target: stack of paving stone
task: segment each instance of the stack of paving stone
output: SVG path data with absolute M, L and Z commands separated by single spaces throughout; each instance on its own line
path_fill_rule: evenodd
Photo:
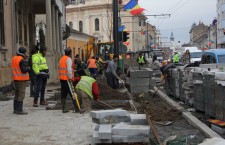
M 185 102 L 185 99 L 184 90 L 182 86 L 183 84 L 184 71 L 184 67 L 178 67 L 178 72 L 179 78 L 178 83 L 179 81 L 179 97 L 181 101 Z
M 203 69 L 199 68 L 195 68 L 194 72 L 193 73 L 193 77 L 194 93 L 194 106 L 196 110 L 204 112 L 205 110 L 205 103 L 203 91 L 204 91 L 203 84 Z
M 225 72 L 216 72 L 215 75 L 215 99 L 216 115 L 216 119 L 222 120 L 225 121 L 225 105 L 224 107 L 225 99 Z
M 172 84 L 173 96 L 177 98 L 179 98 L 180 94 L 179 96 L 179 86 L 180 88 L 179 83 L 179 79 L 178 70 L 179 69 L 176 68 L 172 69 L 172 82 L 173 80 Z
M 211 117 L 215 117 L 216 110 L 215 109 L 215 72 L 213 71 L 204 71 L 204 78 L 203 83 L 204 91 L 205 107 L 205 114 L 211 116 Z
M 187 68 L 185 68 L 184 71 L 184 75 L 182 79 L 183 80 L 183 84 L 182 86 L 184 90 L 185 104 L 192 106 L 194 105 L 194 101 L 193 90 L 193 81 L 192 70 L 195 68 L 189 67 Z
M 90 115 L 92 118 L 93 122 L 97 123 L 93 136 L 93 143 L 95 144 L 108 143 L 149 143 L 150 127 L 148 126 L 148 122 L 145 114 L 128 114 L 126 110 L 122 110 L 119 109 L 115 110 L 90 111 Z
M 149 90 L 150 85 L 150 81 L 149 77 L 150 78 L 152 74 L 152 70 L 150 69 L 140 69 L 142 70 L 135 69 L 131 69 L 129 72 L 129 77 L 126 78 L 126 84 L 130 87 L 128 87 L 130 92 L 133 93 L 139 93 L 148 92 Z

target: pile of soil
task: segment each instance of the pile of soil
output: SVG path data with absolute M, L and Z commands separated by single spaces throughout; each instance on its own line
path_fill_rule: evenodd
M 167 103 L 157 96 L 153 97 L 153 96 L 147 93 L 146 94 L 138 95 L 136 93 L 135 97 L 139 104 L 143 104 L 138 108 L 138 112 L 141 113 L 146 113 L 147 116 L 151 116 L 151 118 L 152 120 L 157 122 L 168 121 L 176 121 L 181 119 L 182 118 L 180 114 L 177 110 L 172 109 Z
M 107 83 L 105 79 L 100 79 L 98 80 L 97 81 L 99 89 L 100 99 L 101 100 L 129 100 L 129 95 L 128 97 L 127 93 L 123 93 L 119 92 L 118 91 L 111 88 Z

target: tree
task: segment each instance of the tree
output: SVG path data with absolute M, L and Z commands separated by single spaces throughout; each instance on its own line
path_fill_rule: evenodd
M 46 46 L 45 43 L 45 37 L 44 32 L 42 28 L 39 28 L 39 32 L 40 42 L 40 48 L 44 48 Z

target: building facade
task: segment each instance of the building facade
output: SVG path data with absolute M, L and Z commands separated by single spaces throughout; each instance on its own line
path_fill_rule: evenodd
M 189 33 L 190 33 L 190 41 L 188 45 L 191 46 L 195 46 L 199 48 L 200 49 L 211 49 L 216 48 L 217 38 L 217 26 L 215 25 L 209 25 L 209 26 L 202 24 L 204 23 L 199 23 L 198 25 L 195 23 L 193 23 L 193 24 Z
M 217 35 L 218 45 L 219 45 L 224 48 L 225 46 L 225 1 L 223 0 L 217 0 L 217 15 L 218 13 L 217 18 Z
M 144 34 L 146 38 L 145 40 L 146 48 L 150 49 L 151 48 L 155 47 L 157 44 L 157 34 L 156 27 L 151 24 L 147 22 L 146 24 L 144 33 L 141 34 Z
M 67 5 L 67 14 L 66 16 L 68 25 L 72 26 L 72 28 L 79 31 L 95 37 L 96 42 L 112 42 L 113 40 L 113 21 L 112 4 L 112 0 L 73 0 L 71 5 Z M 123 6 L 129 2 L 129 0 L 123 0 L 123 2 L 119 7 L 119 14 L 121 25 L 125 25 L 127 30 L 129 31 L 129 40 L 127 40 L 131 43 L 128 45 L 128 49 L 134 51 L 140 50 L 146 47 L 146 36 L 140 33 L 146 29 L 146 25 L 145 20 L 147 19 L 145 16 L 141 15 L 137 17 L 132 17 L 130 13 L 125 11 L 123 11 Z
M 80 54 L 79 55 L 82 61 L 86 61 L 95 54 L 93 53 L 94 49 L 94 37 L 81 32 L 76 30 L 71 29 L 70 36 L 67 40 L 67 47 L 70 47 L 72 50 L 72 57 L 73 59 L 76 54 Z
M 200 21 L 198 25 L 193 24 L 191 29 L 190 32 L 190 44 L 193 46 L 195 46 L 199 48 L 199 49 L 203 49 L 208 48 L 209 38 L 208 40 L 209 36 L 208 38 L 209 34 L 209 27 L 201 22 Z
M 16 53 L 19 47 L 24 47 L 28 49 L 28 54 L 32 46 L 36 44 L 35 40 L 36 34 L 36 28 L 37 24 L 35 20 L 37 15 L 41 14 L 45 14 L 45 22 L 46 32 L 45 34 L 47 50 L 47 56 L 46 56 L 51 76 L 48 82 L 54 82 L 58 80 L 57 78 L 58 61 L 63 51 L 63 35 L 66 30 L 65 11 L 65 6 L 70 2 L 67 0 L 0 0 L 0 24 L 1 30 L 0 37 L 1 41 L 0 46 L 0 60 L 1 58 L 0 67 L 1 71 L 0 76 L 0 88 L 5 88 L 3 87 L 8 86 L 12 83 L 11 68 L 11 59 Z

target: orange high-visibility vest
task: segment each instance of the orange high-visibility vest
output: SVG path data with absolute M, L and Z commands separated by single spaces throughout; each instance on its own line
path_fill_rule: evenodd
M 88 68 L 97 68 L 96 61 L 96 60 L 91 58 L 90 60 L 89 58 L 89 63 Z
M 67 63 L 66 62 L 69 57 L 65 55 L 63 56 L 62 57 L 59 62 L 59 79 L 62 80 L 69 80 L 67 68 Z
M 20 61 L 24 58 L 21 56 L 14 56 L 12 60 L 12 66 L 13 76 L 13 80 L 18 81 L 28 81 L 29 79 L 29 75 L 27 71 L 27 73 L 23 73 L 20 68 Z

